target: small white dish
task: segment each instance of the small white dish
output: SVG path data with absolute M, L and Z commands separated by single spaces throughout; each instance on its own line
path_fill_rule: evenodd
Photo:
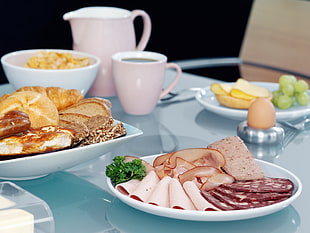
M 118 198 L 125 203 L 132 207 L 145 212 L 156 215 L 166 217 L 177 219 L 189 220 L 196 221 L 227 221 L 247 219 L 263 216 L 279 211 L 288 206 L 301 194 L 302 188 L 302 184 L 299 178 L 291 172 L 277 165 L 264 161 L 260 160 L 256 160 L 265 173 L 266 176 L 275 177 L 287 178 L 291 180 L 294 184 L 294 188 L 293 195 L 289 198 L 279 203 L 268 206 L 250 209 L 243 210 L 223 211 L 207 211 L 185 210 L 173 209 L 162 207 L 156 206 L 138 201 L 127 196 L 121 193 L 115 189 L 111 182 L 109 178 L 107 178 L 108 187 L 114 194 Z M 159 155 L 153 155 L 151 156 L 146 156 L 141 158 L 151 163 Z
M 245 120 L 247 117 L 247 110 L 235 109 L 223 106 L 217 100 L 214 94 L 210 89 L 210 86 L 206 86 L 208 87 L 203 88 L 198 92 L 196 94 L 196 100 L 206 109 L 214 113 L 222 116 L 228 118 L 236 120 Z M 283 110 L 276 108 L 276 116 L 278 121 L 288 121 L 296 119 L 304 116 L 310 114 L 310 105 L 306 106 L 295 106 L 290 108 L 286 110 Z M 279 83 L 259 82 L 252 82 L 253 84 L 264 87 L 272 91 L 277 90 L 279 86 Z
M 125 136 L 108 141 L 100 143 L 93 144 L 82 147 L 67 149 L 54 152 L 47 153 L 24 157 L 5 160 L 0 161 L 0 179 L 17 180 L 21 180 L 32 179 L 44 176 L 57 171 L 61 171 L 83 163 L 99 157 L 109 152 L 132 139 L 142 134 L 142 131 L 134 127 L 127 124 L 123 123 L 127 131 L 127 135 Z

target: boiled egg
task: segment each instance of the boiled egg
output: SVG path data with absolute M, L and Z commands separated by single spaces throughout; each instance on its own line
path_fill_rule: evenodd
M 276 112 L 274 106 L 270 100 L 265 98 L 258 98 L 254 101 L 253 101 L 248 110 L 247 119 L 247 123 L 249 127 L 257 129 L 267 129 L 271 128 L 275 126 L 276 120 Z

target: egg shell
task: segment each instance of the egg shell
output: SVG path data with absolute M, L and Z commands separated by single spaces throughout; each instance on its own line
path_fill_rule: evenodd
M 248 110 L 247 119 L 248 126 L 252 128 L 261 129 L 267 129 L 271 128 L 275 125 L 276 121 L 276 112 L 274 106 L 271 101 L 265 98 L 257 98 L 250 106 Z

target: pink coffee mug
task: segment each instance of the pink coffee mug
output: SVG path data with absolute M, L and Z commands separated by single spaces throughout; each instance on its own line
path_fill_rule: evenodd
M 180 79 L 182 72 L 181 68 L 176 63 L 167 63 L 167 57 L 164 55 L 159 53 L 144 51 L 131 51 L 127 52 L 121 52 L 117 53 L 112 56 L 112 71 L 119 100 L 125 112 L 129 114 L 138 115 L 143 115 L 151 113 L 160 99 L 170 92 Z M 172 68 L 176 70 L 176 75 L 174 80 L 168 87 L 163 90 L 163 85 L 165 77 L 165 70 Z

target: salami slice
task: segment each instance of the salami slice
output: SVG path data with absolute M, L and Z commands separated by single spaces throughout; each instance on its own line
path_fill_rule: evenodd
M 210 194 L 221 202 L 222 202 L 232 207 L 233 209 L 238 210 L 254 208 L 262 207 L 274 204 L 282 201 L 288 198 L 283 198 L 270 200 L 260 201 L 237 201 L 233 198 L 228 197 L 219 192 L 215 190 L 211 190 Z
M 242 202 L 247 201 L 245 202 L 259 201 L 263 201 L 274 200 L 278 199 L 287 198 L 291 196 L 292 194 L 292 192 L 271 192 L 267 193 L 257 192 L 250 192 L 232 191 L 232 190 L 221 187 L 217 187 L 219 188 L 216 188 L 216 191 L 228 197 L 229 198 L 236 200 L 234 201 Z
M 285 200 L 291 196 L 293 192 L 294 185 L 289 179 L 279 178 L 264 178 L 264 179 L 245 181 L 238 181 L 231 184 L 223 184 L 216 188 L 209 191 L 201 190 L 202 196 L 213 205 L 222 210 L 239 210 L 262 207 L 274 204 Z
M 231 184 L 225 184 L 221 185 L 221 187 L 232 190 L 236 191 L 251 192 L 290 192 L 293 190 L 294 186 L 293 182 L 288 179 L 282 178 L 265 178 L 263 179 L 252 180 L 246 181 L 238 181 Z
M 202 190 L 201 193 L 204 198 L 210 203 L 219 209 L 225 211 L 232 210 L 236 210 L 236 208 L 235 207 L 224 202 L 217 198 L 212 195 L 211 194 L 210 192 Z

